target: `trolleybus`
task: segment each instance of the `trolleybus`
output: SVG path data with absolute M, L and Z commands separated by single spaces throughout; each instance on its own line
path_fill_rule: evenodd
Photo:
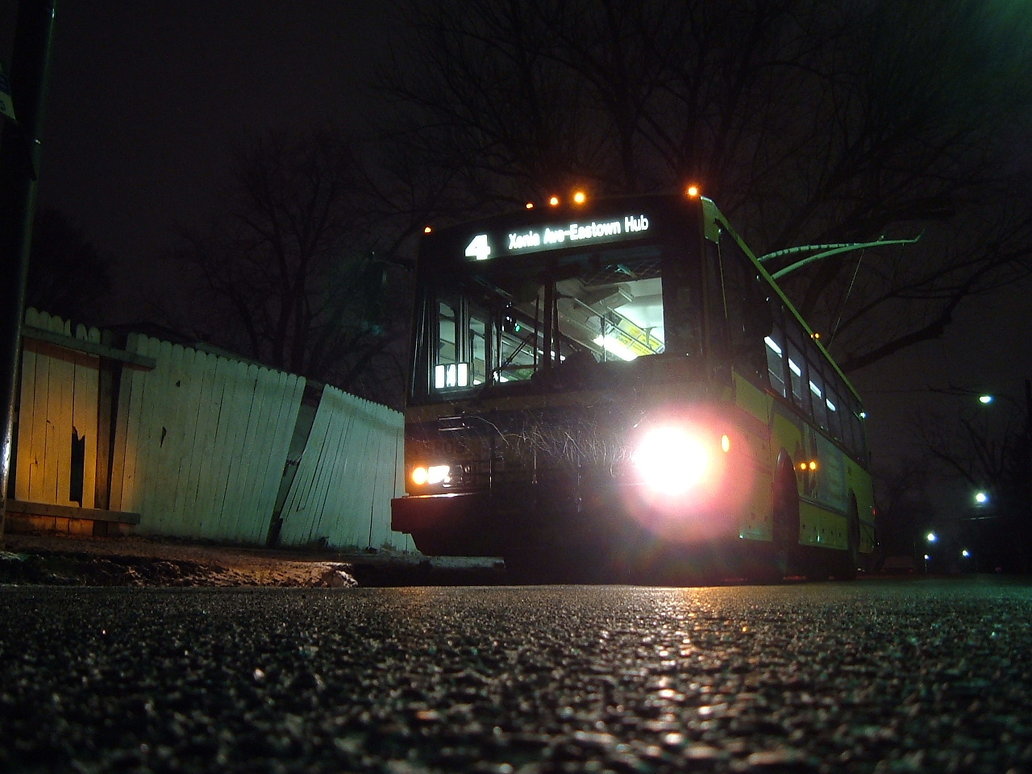
M 502 556 L 513 567 L 597 567 L 606 578 L 670 574 L 740 577 L 827 573 L 850 577 L 874 548 L 873 498 L 860 397 L 789 300 L 709 198 L 687 194 L 559 202 L 427 233 L 420 248 L 405 431 L 405 495 L 392 500 L 392 527 L 413 537 L 417 549 L 428 555 Z

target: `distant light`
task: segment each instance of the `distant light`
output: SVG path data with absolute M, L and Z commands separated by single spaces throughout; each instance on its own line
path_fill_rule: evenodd
M 859 418 L 864 419 L 866 419 L 868 415 L 866 411 L 861 411 L 859 414 Z
M 979 491 L 974 494 L 974 499 L 977 504 L 982 505 L 986 504 L 989 500 L 989 497 L 987 493 L 983 491 Z
M 690 198 L 697 198 L 700 194 L 700 188 L 696 185 L 692 184 L 687 187 L 685 191 L 686 196 Z
M 931 556 L 928 554 L 924 554 L 923 558 L 926 562 L 931 560 Z
M 573 199 L 574 203 L 580 205 L 585 203 L 587 198 L 585 191 L 577 190 L 573 195 Z
M 984 405 L 990 405 L 994 400 L 994 396 L 989 394 L 984 394 L 979 396 L 978 401 Z
M 529 210 L 534 209 L 535 205 L 533 202 L 528 201 L 525 205 L 525 208 Z
M 551 196 L 548 201 L 549 205 L 554 207 L 559 205 L 560 201 L 559 197 L 555 196 Z
M 926 541 L 929 543 L 935 543 L 939 537 L 933 531 L 929 531 L 926 536 Z
M 971 554 L 970 553 L 967 549 L 963 549 L 961 552 L 961 557 L 964 558 L 970 558 Z
M 424 229 L 424 234 L 428 234 L 432 233 L 432 229 L 433 230 L 431 226 L 427 225 Z

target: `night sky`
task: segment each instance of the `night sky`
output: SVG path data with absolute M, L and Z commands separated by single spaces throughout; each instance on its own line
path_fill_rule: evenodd
M 217 209 L 231 155 L 267 129 L 290 131 L 331 126 L 361 136 L 379 105 L 373 83 L 387 57 L 392 3 L 369 0 L 306 0 L 302 2 L 200 2 L 196 0 L 145 0 L 129 3 L 112 0 L 59 0 L 50 92 L 44 129 L 44 169 L 40 187 L 41 204 L 62 210 L 81 226 L 98 248 L 115 259 L 116 302 L 109 322 L 132 322 L 146 315 L 145 294 L 159 291 L 161 283 L 150 282 L 154 260 L 169 251 L 176 224 L 193 225 Z M 17 2 L 4 0 L 0 28 L 9 31 Z M 4 36 L 3 60 L 10 62 L 8 34 Z
M 217 209 L 230 155 L 248 140 L 266 130 L 335 127 L 359 136 L 368 133 L 385 100 L 375 90 L 375 78 L 389 63 L 389 43 L 397 34 L 394 3 L 371 0 L 334 0 L 219 2 L 188 0 L 59 0 L 52 78 L 44 140 L 44 172 L 40 190 L 42 204 L 60 209 L 80 225 L 99 249 L 115 258 L 115 293 L 108 324 L 147 319 L 147 299 L 159 292 L 165 277 L 154 266 L 173 244 L 175 224 L 196 225 Z M 962 307 L 945 339 L 923 344 L 853 376 L 870 407 L 873 446 L 891 455 L 914 407 L 937 399 L 923 389 L 951 383 L 1020 395 L 1022 379 L 1032 375 L 1032 318 L 1028 301 L 1032 283 L 1028 282 Z M 10 32 L 15 1 L 2 0 L 0 56 L 10 62 Z

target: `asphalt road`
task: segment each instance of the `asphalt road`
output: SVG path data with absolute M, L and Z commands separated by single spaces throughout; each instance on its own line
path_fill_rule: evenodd
M 333 589 L 206 589 L 1 587 L 0 770 L 6 771 L 489 772 L 615 771 L 1032 772 L 1032 585 L 987 578 L 683 589 L 600 587 Z

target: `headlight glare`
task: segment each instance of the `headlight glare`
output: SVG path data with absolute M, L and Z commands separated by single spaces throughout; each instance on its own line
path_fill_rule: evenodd
M 658 493 L 670 496 L 685 494 L 707 476 L 712 465 L 711 453 L 703 439 L 686 427 L 675 425 L 664 425 L 655 427 L 645 432 L 639 440 L 632 456 L 632 461 L 643 483 Z
M 418 486 L 435 485 L 445 485 L 451 482 L 450 469 L 450 465 L 432 465 L 430 466 L 417 466 L 411 471 L 410 478 L 413 484 Z

